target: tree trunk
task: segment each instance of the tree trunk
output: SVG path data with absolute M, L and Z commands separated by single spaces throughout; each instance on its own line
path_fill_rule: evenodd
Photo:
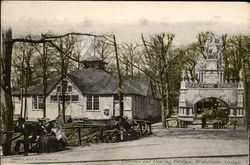
M 62 92 L 62 108 L 63 122 L 66 123 L 65 110 L 66 110 L 65 101 L 65 94 L 67 85 L 65 79 L 64 74 L 62 77 L 62 86 L 61 84 Z
M 244 99 L 245 115 L 246 125 L 249 130 L 250 126 L 249 114 L 250 106 L 250 78 L 247 78 L 249 79 L 244 82 L 244 87 L 245 91 L 244 91 L 245 93 L 244 96 L 245 94 Z
M 25 95 L 24 100 L 24 118 L 27 119 L 28 119 L 28 117 L 27 112 L 28 114 L 27 109 L 27 95 L 28 81 L 27 75 L 27 71 L 25 68 L 25 92 L 24 97 Z
M 12 31 L 13 30 L 9 29 L 5 31 L 4 30 L 2 36 L 3 40 L 2 51 L 2 66 L 1 64 L 2 74 L 1 78 L 3 93 L 3 103 L 1 104 L 2 118 L 3 130 L 6 134 L 6 141 L 10 141 L 12 139 L 13 123 L 13 107 L 11 91 L 11 67 L 12 51 L 12 47 L 13 45 L 11 41 L 12 39 Z M 3 155 L 7 155 L 11 154 L 11 142 L 3 146 Z
M 165 100 L 163 98 L 160 100 L 161 106 L 161 110 L 162 124 L 163 127 L 166 128 L 166 110 L 165 112 L 166 108 Z
M 250 57 L 246 56 L 243 62 L 243 75 L 244 91 L 244 102 L 245 118 L 245 127 L 247 128 L 248 134 L 248 138 L 249 148 L 250 146 L 250 121 L 249 117 L 250 107 L 250 70 L 249 72 L 250 68 Z M 247 154 L 250 154 L 250 150 L 249 153 Z M 250 160 L 250 157 L 249 158 Z
M 65 81 L 66 71 L 65 62 L 65 58 L 63 54 L 62 53 L 60 54 L 61 60 L 61 85 L 62 101 L 62 111 L 63 123 L 66 123 L 65 112 L 65 90 L 66 92 L 65 85 Z M 62 41 L 60 41 L 60 49 L 63 50 Z
M 246 58 L 243 63 L 243 75 L 244 91 L 244 102 L 245 118 L 245 124 L 248 130 L 249 130 L 250 126 L 249 114 L 250 108 L 250 70 L 249 72 L 250 67 L 250 63 L 249 59 Z
M 170 85 L 168 82 L 167 84 L 166 99 L 166 116 L 167 118 L 171 116 L 171 111 L 170 96 Z
M 47 73 L 46 75 L 47 69 L 47 60 L 46 49 L 46 45 L 47 44 L 43 43 L 43 52 L 42 57 L 43 55 L 42 59 L 43 57 L 43 118 L 46 118 L 46 100 L 47 84 Z
M 23 102 L 24 88 L 24 53 L 22 59 L 21 75 L 21 108 L 20 117 L 23 117 Z

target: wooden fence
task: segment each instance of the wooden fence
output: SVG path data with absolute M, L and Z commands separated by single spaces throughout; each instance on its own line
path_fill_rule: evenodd
M 201 123 L 197 123 L 182 119 L 174 118 L 167 118 L 166 120 L 166 124 L 168 128 L 187 128 L 188 126 L 188 124 L 193 125 L 203 125 L 201 121 Z M 236 121 L 232 121 L 228 122 L 220 120 L 213 120 L 215 121 L 208 122 L 205 124 L 203 128 L 204 128 L 208 125 L 212 125 L 212 128 L 217 129 L 229 128 L 231 125 L 235 130 L 238 126 L 238 122 Z
M 63 129 L 67 130 L 71 133 L 66 134 L 69 140 L 73 138 L 73 137 L 77 137 L 78 141 L 78 145 L 82 145 L 82 142 L 85 142 L 86 144 L 90 143 L 111 142 L 115 142 L 119 141 L 120 135 L 122 133 L 117 127 L 117 125 L 113 124 L 92 124 L 76 123 L 79 125 L 68 126 L 64 126 Z M 150 121 L 140 120 L 133 120 L 129 123 L 134 131 L 137 132 L 138 136 L 144 136 L 148 135 L 152 133 L 151 127 L 151 123 Z M 84 129 L 89 130 L 87 131 L 83 131 Z

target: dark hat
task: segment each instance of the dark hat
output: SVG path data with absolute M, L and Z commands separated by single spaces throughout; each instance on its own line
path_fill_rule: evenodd
M 36 120 L 43 122 L 41 121 L 46 121 L 46 119 L 44 118 L 39 118 Z
M 56 120 L 51 120 L 47 122 L 50 122 L 48 123 L 56 122 Z

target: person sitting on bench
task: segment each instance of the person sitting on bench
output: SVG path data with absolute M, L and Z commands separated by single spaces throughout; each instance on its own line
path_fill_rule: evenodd
M 30 124 L 26 124 L 24 118 L 18 118 L 16 127 L 15 128 L 15 132 L 20 132 L 24 137 L 25 138 L 21 140 L 17 140 L 16 143 L 16 144 L 14 149 L 17 154 L 19 154 L 19 151 L 21 143 L 25 144 L 24 145 L 24 156 L 28 156 L 29 149 L 29 145 L 33 142 L 35 142 L 36 138 L 36 131 L 34 127 Z
M 65 148 L 68 144 L 68 140 L 61 125 L 56 121 L 58 120 L 51 120 L 50 122 L 49 120 L 48 131 L 48 132 L 55 136 L 58 141 L 59 145 L 59 150 L 61 150 L 65 149 Z
M 42 118 L 43 119 L 38 119 L 37 129 L 37 133 L 39 137 L 39 141 L 38 139 L 39 142 L 38 153 L 46 153 L 48 150 L 48 139 L 46 135 L 48 134 L 47 128 L 46 128 L 45 124 L 46 120 Z

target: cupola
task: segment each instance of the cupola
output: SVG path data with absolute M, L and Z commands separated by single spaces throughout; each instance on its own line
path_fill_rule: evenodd
M 82 63 L 84 64 L 85 68 L 92 68 L 104 70 L 105 68 L 106 62 L 105 62 L 101 59 L 95 56 L 89 56 L 83 60 Z

